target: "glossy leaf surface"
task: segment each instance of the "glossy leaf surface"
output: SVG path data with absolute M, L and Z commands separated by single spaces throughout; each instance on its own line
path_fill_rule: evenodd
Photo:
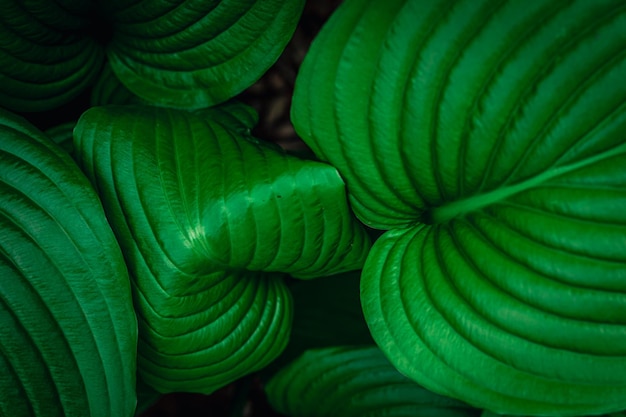
M 108 224 L 97 196 L 88 181 L 68 155 L 40 132 L 22 119 L 2 111 L 0 119 L 0 416 L 132 416 L 135 409 L 135 377 L 137 334 L 137 324 L 132 306 L 129 279 L 120 249 Z
M 569 415 L 597 414 L 626 408 L 626 144 L 624 137 L 626 116 L 626 10 L 622 1 L 531 2 L 469 1 L 388 1 L 353 0 L 345 2 L 320 34 L 305 61 L 297 83 L 292 114 L 297 131 L 321 158 L 336 166 L 346 181 L 355 212 L 367 225 L 389 230 L 375 245 L 363 272 L 362 303 L 373 337 L 400 370 L 428 388 L 501 413 Z
M 71 100 L 94 81 L 104 60 L 104 53 L 96 41 L 84 35 L 90 25 L 87 16 L 92 2 L 85 1 L 35 0 L 31 1 L 5 0 L 2 5 L 0 16 L 0 106 L 16 111 L 40 111 L 52 109 Z
M 108 52 L 113 71 L 130 91 L 149 102 L 172 107 L 197 109 L 226 101 L 254 83 L 276 60 L 291 37 L 303 8 L 304 0 L 211 0 L 185 0 L 176 2 L 157 0 L 131 2 L 123 1 L 111 2 L 104 5 L 115 24 L 115 34 Z
M 478 416 L 480 412 L 459 401 L 438 395 L 426 390 L 399 373 L 389 362 L 377 347 L 332 347 L 320 349 L 309 350 L 282 370 L 270 380 L 266 387 L 268 399 L 274 408 L 281 413 L 293 417 L 410 417 L 428 416 L 465 417 Z
M 140 326 L 139 371 L 144 381 L 161 392 L 174 391 L 210 392 L 245 374 L 261 368 L 277 356 L 286 344 L 292 316 L 291 298 L 281 276 L 286 273 L 305 278 L 327 275 L 361 267 L 369 247 L 367 236 L 349 212 L 343 183 L 334 168 L 324 164 L 299 160 L 253 140 L 244 129 L 252 120 L 236 124 L 232 115 L 251 115 L 245 107 L 235 106 L 192 114 L 182 111 L 135 106 L 114 106 L 91 109 L 82 116 L 75 131 L 75 144 L 81 163 L 102 196 L 109 217 L 125 252 L 132 274 Z

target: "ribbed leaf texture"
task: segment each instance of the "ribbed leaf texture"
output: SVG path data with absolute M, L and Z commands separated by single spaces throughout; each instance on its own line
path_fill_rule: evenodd
M 128 274 L 120 249 L 108 224 L 97 196 L 88 181 L 68 155 L 26 121 L 1 110 L 0 120 L 0 416 L 133 416 L 135 408 L 135 377 L 137 334 L 137 324 L 132 305 Z
M 444 417 L 476 417 L 480 415 L 479 411 L 459 401 L 432 393 L 401 374 L 394 368 L 377 347 L 332 347 L 320 349 L 309 350 L 274 376 L 265 387 L 270 404 L 279 412 L 291 417 Z
M 139 97 L 156 104 L 184 108 L 202 108 L 226 101 L 254 83 L 277 59 L 291 37 L 302 11 L 305 0 L 183 0 L 176 2 L 161 0 L 136 0 L 131 2 L 124 0 L 103 4 L 115 23 L 115 34 L 108 53 L 113 70 L 128 89 Z
M 71 100 L 95 80 L 104 59 L 104 53 L 96 41 L 80 34 L 86 31 L 89 25 L 88 16 L 91 5 L 91 1 L 33 0 L 3 0 L 0 10 L 0 105 L 15 111 L 42 111 L 57 107 Z
M 75 145 L 79 160 L 102 196 L 110 220 L 125 253 L 132 273 L 136 307 L 140 325 L 139 372 L 146 383 L 162 392 L 177 391 L 210 392 L 248 373 L 263 367 L 278 355 L 286 344 L 292 316 L 291 298 L 281 276 L 286 273 L 305 278 L 327 275 L 361 267 L 369 248 L 369 239 L 349 211 L 343 182 L 334 168 L 317 162 L 302 161 L 253 140 L 245 129 L 253 120 L 251 112 L 244 106 L 231 106 L 197 113 L 138 106 L 114 106 L 89 109 L 81 118 L 75 130 Z M 245 119 L 237 125 L 238 116 Z
M 297 82 L 292 115 L 297 131 L 322 159 L 336 166 L 346 181 L 355 212 L 366 224 L 389 231 L 375 244 L 363 271 L 362 298 L 364 312 L 375 339 L 399 370 L 430 389 L 503 414 L 580 415 L 606 413 L 626 408 L 626 143 L 624 139 L 626 115 L 626 8 L 623 1 L 388 1 L 348 0 L 328 22 L 307 56 Z
M 150 103 L 177 108 L 198 109 L 224 102 L 238 94 L 258 80 L 277 59 L 293 34 L 304 5 L 304 0 L 135 0 L 131 1 L 83 0 L 5 0 L 0 7 L 0 106 L 16 111 L 45 111 L 65 104 L 95 82 L 102 67 L 106 51 L 111 67 L 107 67 L 96 85 L 92 100 L 96 104 L 124 104 L 133 94 Z M 109 72 L 111 68 L 131 95 L 120 87 Z

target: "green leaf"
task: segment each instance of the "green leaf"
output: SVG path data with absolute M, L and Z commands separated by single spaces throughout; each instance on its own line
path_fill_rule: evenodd
M 302 11 L 304 0 L 239 0 L 211 1 L 185 0 L 174 4 L 168 1 L 152 0 L 139 2 L 130 5 L 125 1 L 110 2 L 104 6 L 115 23 L 115 34 L 108 50 L 108 54 L 113 70 L 125 86 L 136 95 L 154 104 L 172 107 L 194 109 L 206 107 L 226 101 L 253 84 L 276 60 L 291 37 Z
M 132 274 L 140 326 L 139 371 L 144 381 L 160 391 L 191 391 L 208 393 L 246 374 L 261 368 L 277 356 L 286 344 L 292 316 L 291 298 L 282 279 L 282 272 L 305 278 L 327 275 L 361 267 L 370 246 L 366 233 L 351 216 L 342 180 L 332 167 L 316 162 L 302 161 L 252 140 L 241 129 L 227 130 L 234 125 L 231 118 L 225 123 L 209 118 L 210 112 L 197 115 L 182 111 L 136 106 L 112 106 L 91 109 L 82 116 L 75 130 L 75 147 L 84 169 L 101 194 L 110 220 L 126 255 Z
M 87 13 L 91 3 L 87 1 L 66 1 L 62 3 L 52 0 L 38 0 L 30 1 L 8 0 L 3 2 L 2 12 L 0 16 L 0 93 L 0 106 L 16 111 L 28 112 L 49 110 L 68 102 L 79 94 L 94 81 L 104 60 L 104 53 L 95 41 L 79 34 L 88 27 Z
M 322 349 L 309 350 L 270 380 L 266 387 L 269 402 L 280 413 L 293 417 L 396 417 L 404 416 L 408 417 L 431 416 L 462 417 L 478 416 L 480 412 L 456 400 L 435 394 L 421 387 L 398 372 L 377 347 L 331 347 Z
M 626 157 L 626 82 L 626 11 L 622 1 L 537 1 L 532 3 L 489 1 L 388 1 L 347 0 L 320 33 L 304 63 L 297 82 L 292 114 L 297 131 L 321 159 L 335 165 L 345 179 L 356 215 L 368 225 L 389 230 L 376 242 L 363 271 L 362 306 L 373 336 L 398 369 L 427 388 L 503 414 L 579 415 L 607 413 L 626 408 Z
M 69 156 L 40 132 L 24 120 L 2 110 L 0 116 L 0 277 L 0 415 L 10 416 L 132 416 L 135 408 L 135 376 L 137 336 L 137 324 L 132 307 L 129 279 L 120 249 L 106 220 L 103 209 L 92 187 Z

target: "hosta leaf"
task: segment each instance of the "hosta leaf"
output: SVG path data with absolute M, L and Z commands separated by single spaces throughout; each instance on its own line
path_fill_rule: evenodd
M 138 96 L 152 103 L 173 107 L 197 109 L 223 102 L 239 93 L 252 84 L 275 62 L 293 33 L 304 4 L 304 0 L 227 0 L 223 1 L 185 0 L 175 3 L 160 0 L 139 1 L 130 5 L 125 1 L 112 2 L 105 6 L 115 24 L 115 34 L 108 53 L 113 70 L 128 89 Z
M 97 196 L 87 180 L 67 154 L 24 120 L 2 111 L 0 118 L 0 277 L 0 416 L 132 416 L 135 408 L 135 360 L 137 340 L 137 324 L 132 307 L 128 275 L 120 249 L 107 222 Z
M 91 108 L 82 116 L 75 130 L 75 145 L 83 167 L 102 195 L 110 219 L 125 252 L 134 278 L 135 299 L 140 323 L 139 371 L 145 382 L 160 391 L 187 391 L 210 392 L 243 375 L 265 366 L 284 348 L 291 322 L 291 298 L 282 280 L 281 271 L 307 278 L 360 268 L 369 249 L 366 234 L 351 217 L 342 181 L 335 170 L 327 165 L 300 160 L 251 140 L 241 128 L 229 130 L 233 123 L 229 118 L 224 125 L 210 117 L 211 111 L 194 114 L 180 111 L 137 106 Z
M 533 1 L 388 1 L 352 0 L 345 2 L 318 37 L 299 75 L 292 113 L 297 131 L 322 159 L 336 165 L 346 181 L 356 213 L 366 224 L 389 230 L 376 244 L 363 271 L 362 296 L 364 311 L 374 337 L 391 360 L 403 372 L 430 389 L 500 413 L 571 415 L 600 414 L 626 408 L 626 157 L 626 82 L 626 9 L 622 1 Z
M 104 53 L 94 40 L 80 34 L 89 26 L 86 16 L 91 2 L 40 0 L 28 1 L 8 0 L 3 2 L 0 15 L 0 106 L 17 111 L 40 111 L 52 109 L 70 101 L 95 80 L 104 58 Z
M 309 350 L 274 376 L 267 384 L 266 389 L 270 403 L 280 413 L 293 417 L 398 417 L 403 416 L 410 417 L 428 416 L 467 417 L 480 415 L 479 411 L 461 402 L 435 394 L 421 387 L 398 372 L 389 362 L 377 347 L 331 347 L 322 349 Z

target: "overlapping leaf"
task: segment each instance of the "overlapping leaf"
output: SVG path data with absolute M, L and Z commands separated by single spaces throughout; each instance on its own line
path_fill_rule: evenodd
M 237 124 L 232 114 L 251 115 L 244 107 L 233 107 L 193 113 L 139 106 L 113 106 L 91 109 L 82 116 L 75 131 L 75 146 L 83 167 L 99 191 L 132 271 L 140 328 L 139 371 L 145 382 L 160 391 L 186 391 L 209 392 L 269 363 L 285 346 L 291 322 L 291 298 L 282 280 L 282 272 L 305 278 L 326 275 L 361 267 L 368 249 L 367 236 L 350 214 L 342 180 L 334 168 L 317 162 L 302 161 L 252 140 L 244 129 L 253 119 Z
M 120 249 L 106 220 L 96 193 L 70 157 L 24 120 L 2 111 L 0 126 L 0 416 L 68 416 L 73 415 L 96 416 L 132 416 L 135 408 L 135 363 L 137 339 L 137 324 L 133 310 L 128 275 Z
M 177 4 L 169 1 L 151 0 L 136 2 L 130 5 L 125 1 L 112 2 L 106 5 L 115 23 L 115 35 L 108 53 L 113 70 L 129 90 L 150 102 L 174 107 L 201 108 L 223 102 L 239 93 L 252 84 L 274 63 L 291 37 L 303 8 L 304 0 L 211 0 L 184 0 Z
M 268 398 L 273 407 L 281 413 L 293 417 L 354 417 L 431 416 L 464 417 L 478 416 L 480 412 L 459 401 L 438 395 L 426 390 L 398 372 L 389 362 L 377 347 L 331 347 L 320 349 L 309 350 L 273 377 L 266 386 Z
M 388 1 L 347 0 L 319 36 L 299 74 L 292 113 L 296 129 L 321 158 L 335 165 L 346 180 L 356 214 L 367 224 L 389 230 L 375 245 L 364 270 L 362 288 L 363 309 L 375 339 L 398 368 L 428 388 L 501 413 L 571 415 L 597 414 L 626 408 L 626 158 L 626 82 L 626 9 L 623 2 L 495 1 Z
M 95 82 L 105 58 L 105 50 L 114 72 L 131 92 L 146 101 L 160 105 L 196 109 L 224 102 L 253 84 L 277 60 L 293 33 L 303 8 L 304 0 L 228 0 L 224 1 L 188 0 L 171 1 L 157 0 L 128 1 L 56 0 L 8 0 L 3 3 L 0 16 L 0 105 L 15 111 L 39 111 L 52 109 L 66 103 Z M 94 100 L 100 104 L 126 99 L 126 92 L 119 89 L 107 68 L 94 93 Z

